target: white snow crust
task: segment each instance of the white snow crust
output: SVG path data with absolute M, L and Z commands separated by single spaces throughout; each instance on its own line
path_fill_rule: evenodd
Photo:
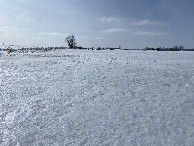
M 111 51 L 81 50 L 57 50 L 57 51 L 41 53 L 25 53 L 27 54 L 16 53 L 9 54 L 3 53 L 0 57 L 0 146 L 61 146 L 194 146 L 194 52 L 168 52 L 146 51 L 131 51 L 115 50 Z

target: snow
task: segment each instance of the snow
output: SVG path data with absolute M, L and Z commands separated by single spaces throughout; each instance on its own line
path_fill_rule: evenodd
M 21 53 L 9 54 L 3 53 L 0 57 L 0 144 L 1 146 L 14 145 L 22 146 L 31 145 L 47 145 L 60 146 L 64 145 L 81 146 L 93 146 L 97 145 L 104 146 L 127 146 L 131 145 L 136 146 L 154 146 L 158 145 L 171 146 L 194 146 L 194 80 L 194 52 L 172 52 L 140 51 L 106 50 L 102 51 L 88 50 L 57 50 L 52 52 L 36 53 Z

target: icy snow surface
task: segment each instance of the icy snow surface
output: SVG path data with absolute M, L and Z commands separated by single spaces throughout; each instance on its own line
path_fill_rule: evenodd
M 104 146 L 190 146 L 194 146 L 194 52 L 168 52 L 146 51 L 124 51 L 120 50 L 106 51 L 72 50 L 60 50 L 51 52 L 43 53 L 16 54 L 9 55 L 5 53 L 0 56 L 0 145 L 3 146 L 45 146 Z

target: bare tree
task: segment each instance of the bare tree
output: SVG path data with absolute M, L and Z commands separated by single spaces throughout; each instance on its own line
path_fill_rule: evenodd
M 67 43 L 70 49 L 71 48 L 76 48 L 75 36 L 72 34 L 70 35 L 68 35 L 65 40 L 66 43 L 67 41 Z

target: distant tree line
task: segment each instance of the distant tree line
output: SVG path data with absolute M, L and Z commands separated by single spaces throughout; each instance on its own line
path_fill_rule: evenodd
M 175 46 L 172 48 L 166 48 L 162 47 L 154 48 L 147 47 L 142 50 L 146 50 L 144 51 L 149 50 L 162 51 L 194 51 L 194 49 L 186 49 L 182 46 Z

